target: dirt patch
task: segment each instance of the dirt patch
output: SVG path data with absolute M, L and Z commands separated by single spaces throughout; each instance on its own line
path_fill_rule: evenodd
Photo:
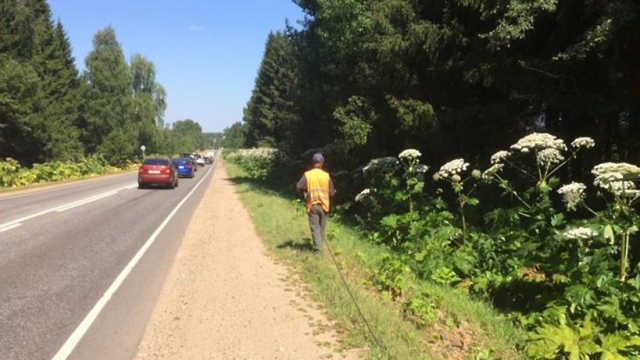
M 291 277 L 287 268 L 274 262 L 269 256 L 223 167 L 219 165 L 192 219 L 137 352 L 135 359 L 358 359 L 355 353 L 338 353 L 339 346 L 335 332 L 324 314 L 309 300 L 301 285 L 286 279 Z

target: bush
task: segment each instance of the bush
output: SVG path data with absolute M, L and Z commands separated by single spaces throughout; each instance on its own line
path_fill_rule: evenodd
M 289 161 L 287 157 L 281 152 L 276 149 L 270 148 L 253 148 L 249 149 L 239 149 L 228 152 L 225 157 L 229 160 L 239 165 L 247 174 L 249 176 L 253 178 L 264 180 L 281 170 L 285 169 Z
M 72 179 L 103 174 L 120 170 L 128 170 L 139 165 L 128 161 L 120 168 L 110 166 L 102 157 L 94 156 L 83 158 L 79 162 L 69 161 L 63 162 L 57 161 L 41 164 L 35 164 L 30 168 L 23 168 L 16 159 L 8 158 L 0 161 L 0 169 L 1 173 L 0 182 L 0 186 L 5 188 L 9 187 L 14 188 L 21 187 L 36 183 L 45 183 Z
M 511 313 L 530 334 L 529 355 L 534 358 L 554 359 L 575 358 L 630 358 L 640 355 L 640 277 L 637 250 L 639 217 L 637 211 L 640 193 L 636 188 L 640 175 L 640 167 L 622 163 L 602 163 L 593 169 L 595 189 L 574 181 L 561 187 L 560 170 L 576 158 L 580 152 L 596 145 L 590 138 L 578 138 L 568 146 L 551 134 L 534 134 L 522 138 L 507 151 L 499 151 L 491 157 L 491 167 L 483 172 L 471 169 L 463 158 L 450 161 L 433 174 L 433 184 L 425 180 L 428 167 L 419 163 L 420 152 L 409 148 L 396 157 L 376 158 L 362 168 L 365 189 L 357 195 L 351 209 L 361 221 L 361 228 L 369 234 L 368 238 L 396 252 L 417 276 L 442 284 L 464 287 L 477 294 L 488 297 L 498 308 Z M 384 263 L 373 282 L 385 285 L 382 290 L 403 290 L 388 275 L 388 264 Z M 424 312 L 426 321 L 429 316 L 428 306 L 413 298 L 406 306 L 406 311 L 415 317 Z M 601 199 L 599 207 L 588 205 L 587 194 L 595 194 Z

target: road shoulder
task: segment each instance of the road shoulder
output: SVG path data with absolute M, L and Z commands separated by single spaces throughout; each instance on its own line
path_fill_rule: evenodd
M 287 279 L 291 276 L 285 266 L 274 263 L 256 232 L 250 218 L 224 168 L 218 165 L 213 178 L 191 220 L 136 354 L 136 359 L 316 359 L 342 357 L 355 358 L 354 354 L 337 354 L 336 335 L 326 317 L 304 294 L 304 290 Z

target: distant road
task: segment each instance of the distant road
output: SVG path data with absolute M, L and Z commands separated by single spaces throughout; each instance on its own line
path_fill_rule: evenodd
M 128 359 L 133 356 L 169 267 L 193 212 L 210 181 L 214 164 L 199 169 L 194 179 L 180 179 L 178 189 L 137 189 L 137 173 L 128 173 L 31 191 L 6 194 L 0 197 L 0 360 L 51 359 L 63 346 L 70 351 L 69 359 Z M 145 244 L 148 248 L 135 267 L 123 277 L 111 299 L 103 296 L 108 288 L 114 289 L 114 282 Z M 98 313 L 94 309 L 101 298 L 103 306 Z M 89 328 L 86 332 L 77 330 L 81 323 Z

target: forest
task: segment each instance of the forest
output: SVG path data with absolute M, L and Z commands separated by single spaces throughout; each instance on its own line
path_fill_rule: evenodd
M 51 10 L 46 0 L 2 0 L 0 9 L 1 23 L 0 62 L 2 78 L 0 85 L 0 144 L 2 160 L 10 159 L 22 166 L 30 167 L 34 164 L 69 161 L 76 163 L 86 157 L 99 157 L 109 166 L 122 166 L 129 161 L 139 160 L 142 155 L 140 146 L 145 145 L 147 154 L 159 153 L 169 155 L 200 150 L 212 145 L 206 139 L 199 124 L 190 118 L 167 124 L 164 117 L 168 96 L 164 88 L 156 79 L 156 69 L 151 59 L 135 53 L 127 62 L 114 28 L 108 26 L 93 35 L 93 48 L 84 60 L 84 71 L 77 70 L 72 52 L 72 45 L 60 20 L 53 21 Z
M 245 146 L 275 146 L 293 155 L 315 148 L 330 147 L 334 167 L 354 167 L 374 157 L 397 153 L 407 148 L 420 149 L 429 163 L 441 163 L 448 158 L 465 155 L 473 164 L 482 164 L 480 160 L 531 132 L 550 132 L 562 138 L 590 136 L 600 145 L 590 160 L 636 161 L 640 148 L 640 77 L 638 55 L 640 29 L 637 25 L 639 2 L 634 0 L 595 1 L 583 0 L 488 0 L 415 1 L 411 0 L 296 0 L 306 15 L 298 26 L 289 24 L 285 30 L 269 34 L 262 62 L 251 98 L 245 109 L 243 122 L 236 124 Z

